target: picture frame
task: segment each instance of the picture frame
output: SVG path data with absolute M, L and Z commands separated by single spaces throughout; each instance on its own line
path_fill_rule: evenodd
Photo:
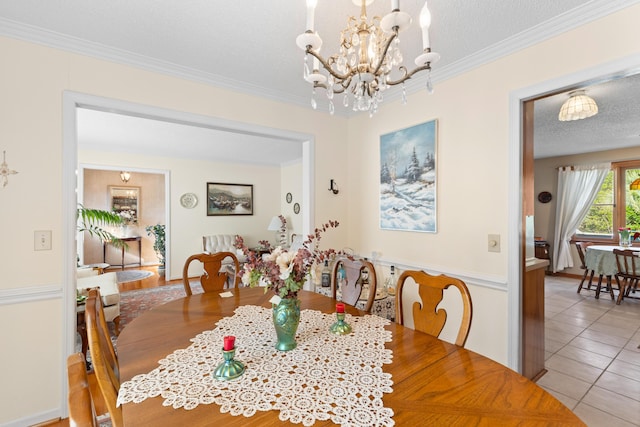
M 253 215 L 253 185 L 249 184 L 240 184 L 216 183 L 208 182 L 206 185 L 206 202 L 207 216 Z
M 437 229 L 437 207 L 436 203 L 437 177 L 437 119 L 386 134 L 380 136 L 380 228 L 384 230 L 392 230 L 436 233 Z
M 126 224 L 136 224 L 140 215 L 140 187 L 126 186 L 109 186 L 109 205 L 111 210 L 121 216 Z

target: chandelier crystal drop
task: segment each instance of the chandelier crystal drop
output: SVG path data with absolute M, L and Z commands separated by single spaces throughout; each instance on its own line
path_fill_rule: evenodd
M 431 64 L 439 60 L 440 55 L 431 51 L 429 39 L 429 29 L 432 18 L 425 2 L 420 14 L 420 24 L 422 31 L 423 51 L 415 60 L 416 67 L 411 72 L 403 64 L 403 57 L 400 47 L 399 32 L 407 28 L 412 22 L 411 15 L 400 11 L 400 0 L 391 0 L 391 12 L 382 18 L 376 16 L 369 20 L 365 7 L 375 0 L 351 0 L 362 9 L 359 19 L 352 16 L 348 18 L 346 28 L 341 32 L 339 51 L 327 58 L 321 57 L 320 50 L 323 41 L 314 29 L 314 17 L 317 0 L 307 0 L 307 13 L 306 32 L 297 36 L 296 44 L 305 51 L 304 70 L 304 79 L 313 85 L 315 95 L 315 88 L 324 88 L 327 92 L 330 111 L 333 115 L 333 95 L 344 93 L 343 106 L 348 107 L 350 103 L 354 111 L 368 111 L 370 116 L 374 114 L 383 100 L 383 92 L 391 86 L 402 84 L 403 88 L 402 97 L 406 104 L 406 92 L 403 84 L 418 72 L 429 71 L 427 89 L 429 93 L 433 92 L 430 74 Z M 313 57 L 313 67 L 309 68 L 308 57 Z

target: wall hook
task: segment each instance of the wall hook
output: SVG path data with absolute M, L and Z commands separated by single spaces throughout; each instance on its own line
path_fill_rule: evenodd
M 331 179 L 330 182 L 330 186 L 329 191 L 332 191 L 334 195 L 335 194 L 338 194 L 339 192 L 338 186 L 336 181 L 333 179 Z

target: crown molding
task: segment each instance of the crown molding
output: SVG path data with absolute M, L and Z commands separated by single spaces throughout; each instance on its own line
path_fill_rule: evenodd
M 237 92 L 311 109 L 308 97 L 302 97 L 273 90 L 191 68 L 118 49 L 2 18 L 0 18 L 0 35 L 100 59 L 118 63 L 187 80 L 194 81 Z M 545 22 L 441 68 L 436 67 L 432 72 L 432 82 L 436 84 L 467 72 L 473 69 L 603 17 L 639 3 L 640 0 L 593 0 L 584 5 L 553 18 Z M 426 76 L 422 75 L 405 83 L 407 93 L 411 94 L 423 89 L 426 84 Z M 395 88 L 385 93 L 385 100 L 400 100 L 401 92 Z M 335 115 L 349 117 L 359 113 L 337 106 Z M 317 110 L 328 113 L 328 107 L 320 105 Z

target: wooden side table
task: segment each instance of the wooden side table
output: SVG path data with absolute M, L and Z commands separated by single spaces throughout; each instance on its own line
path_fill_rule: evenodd
M 123 271 L 125 266 L 129 266 L 136 265 L 142 266 L 141 261 L 141 242 L 142 236 L 133 236 L 131 237 L 123 237 L 119 239 L 126 243 L 131 242 L 138 242 L 138 263 L 133 263 L 125 264 L 124 261 L 125 252 L 126 244 L 121 249 L 121 264 L 110 264 L 113 266 L 120 266 Z M 103 263 L 106 263 L 106 255 L 107 245 L 111 242 L 103 242 Z

